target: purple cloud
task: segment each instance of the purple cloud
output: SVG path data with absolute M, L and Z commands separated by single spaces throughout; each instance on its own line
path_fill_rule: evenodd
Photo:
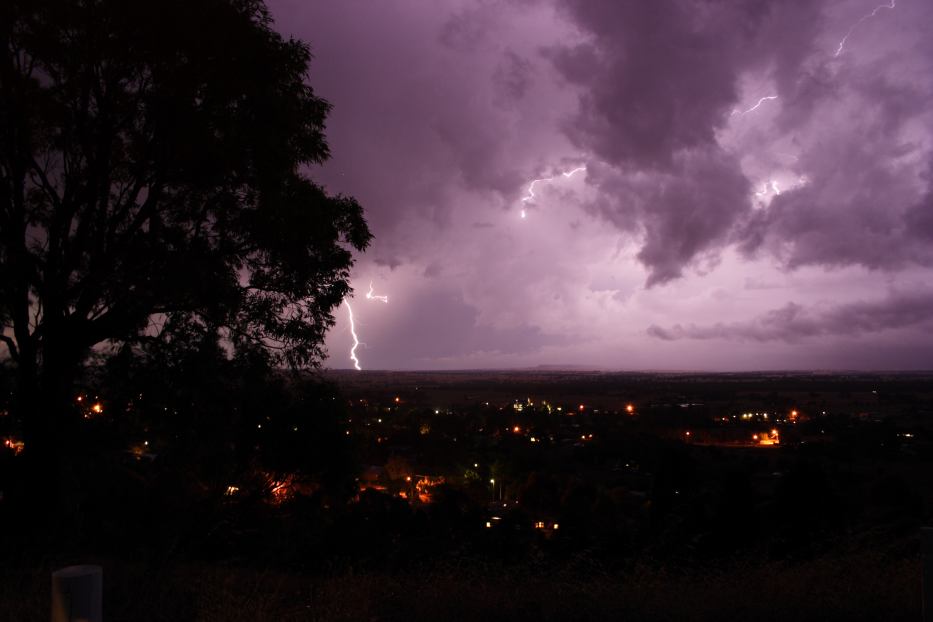
M 933 319 L 933 291 L 895 292 L 883 300 L 843 304 L 822 310 L 806 308 L 792 302 L 747 321 L 706 325 L 689 324 L 685 326 L 678 324 L 666 329 L 652 324 L 646 331 L 652 337 L 667 341 L 682 339 L 754 341 L 758 342 L 781 341 L 795 343 L 808 338 L 823 336 L 843 336 L 854 337 L 877 332 L 921 325 L 929 328 Z
M 564 128 L 574 141 L 609 163 L 620 165 L 671 167 L 674 154 L 680 150 L 713 145 L 716 129 L 724 120 L 737 98 L 737 72 L 746 61 L 735 53 L 741 47 L 742 29 L 736 28 L 738 15 L 723 4 L 673 2 L 617 2 L 610 0 L 565 0 L 559 4 L 567 16 L 590 36 L 587 41 L 571 47 L 555 48 L 550 53 L 555 66 L 567 81 L 581 87 L 578 110 Z
M 802 151 L 796 166 L 807 178 L 799 187 L 774 198 L 767 209 L 755 213 L 740 234 L 742 250 L 748 255 L 765 249 L 790 268 L 811 265 L 829 266 L 860 265 L 872 269 L 895 270 L 908 264 L 931 265 L 933 252 L 925 239 L 930 197 L 929 174 L 922 174 L 930 155 L 916 131 L 920 124 L 929 123 L 928 94 L 925 89 L 878 75 L 852 76 L 833 102 L 842 118 L 824 119 L 811 130 L 818 139 Z
M 559 6 L 589 37 L 584 43 L 548 51 L 556 68 L 571 83 L 580 87 L 579 107 L 564 128 L 576 145 L 590 150 L 617 173 L 593 180 L 602 195 L 593 206 L 607 220 L 644 229 L 644 243 L 637 257 L 649 270 L 647 286 L 666 283 L 681 276 L 684 268 L 705 253 L 719 250 L 727 241 L 729 232 L 750 211 L 750 190 L 737 156 L 722 147 L 716 135 L 738 109 L 740 79 L 746 70 L 774 63 L 777 85 L 795 89 L 797 75 L 817 33 L 821 14 L 811 3 L 738 3 L 678 2 L 674 1 L 623 3 L 606 0 L 563 0 Z
M 357 305 L 365 366 L 392 368 L 519 366 L 553 363 L 664 368 L 683 365 L 730 367 L 870 364 L 872 353 L 885 351 L 885 364 L 921 365 L 933 339 L 921 320 L 887 332 L 862 324 L 849 336 L 830 329 L 835 311 L 867 305 L 881 291 L 902 292 L 933 277 L 933 111 L 933 41 L 926 31 L 933 4 L 906 1 L 860 24 L 837 56 L 838 42 L 869 9 L 862 0 L 719 1 L 497 0 L 469 3 L 453 0 L 318 1 L 272 0 L 273 13 L 282 32 L 310 41 L 315 55 L 310 82 L 335 105 L 327 127 L 333 160 L 311 174 L 333 191 L 353 194 L 363 203 L 376 240 L 353 271 L 358 291 L 373 282 L 392 299 L 388 306 Z M 713 358 L 706 343 L 679 331 L 717 326 L 748 330 L 748 338 L 730 338 Z M 328 340 L 334 365 L 341 366 L 349 335 L 341 314 Z M 521 203 L 530 182 L 584 165 L 586 173 L 536 186 L 535 201 Z M 783 332 L 801 335 L 795 340 L 753 337 Z
M 420 290 L 401 301 L 391 298 L 389 304 L 369 312 L 370 322 L 379 322 L 378 314 L 393 314 L 392 331 L 381 335 L 377 342 L 362 335 L 365 345 L 359 352 L 369 368 L 397 368 L 399 356 L 409 362 L 405 367 L 422 369 L 432 367 L 440 360 L 468 353 L 482 353 L 496 355 L 530 354 L 545 346 L 565 343 L 568 337 L 544 334 L 540 328 L 526 324 L 504 327 L 484 325 L 476 308 L 463 300 L 462 296 L 452 291 Z M 400 304 L 402 309 L 392 308 Z

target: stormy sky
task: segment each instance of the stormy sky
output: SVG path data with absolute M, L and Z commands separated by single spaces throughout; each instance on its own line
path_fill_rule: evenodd
M 352 304 L 363 369 L 511 368 L 544 365 L 656 370 L 933 369 L 933 36 L 933 3 L 926 0 L 747 0 L 431 0 L 272 0 L 272 12 L 280 32 L 310 42 L 314 55 L 310 83 L 334 108 L 327 125 L 333 159 L 310 174 L 331 191 L 354 195 L 363 205 L 376 240 L 354 268 Z M 348 308 L 340 307 L 328 340 L 329 368 L 351 368 Z M 389 302 L 366 297 L 370 287 Z

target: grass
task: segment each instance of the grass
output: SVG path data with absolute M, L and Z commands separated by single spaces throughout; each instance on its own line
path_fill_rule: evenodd
M 300 621 L 346 622 L 496 621 L 524 622 L 620 620 L 645 621 L 691 620 L 702 621 L 803 621 L 917 620 L 920 616 L 920 566 L 916 560 L 892 559 L 868 553 L 823 558 L 802 563 L 760 564 L 749 561 L 722 569 L 675 572 L 645 565 L 619 574 L 566 566 L 557 568 L 525 566 L 509 569 L 472 562 L 459 565 L 439 564 L 425 570 L 358 572 L 347 570 L 331 576 L 198 563 L 181 563 L 157 569 L 133 563 L 103 560 L 105 589 L 104 615 L 107 622 L 187 621 L 224 622 Z M 49 609 L 49 573 L 67 563 L 46 563 L 31 570 L 6 568 L 0 572 L 0 620 L 47 620 Z

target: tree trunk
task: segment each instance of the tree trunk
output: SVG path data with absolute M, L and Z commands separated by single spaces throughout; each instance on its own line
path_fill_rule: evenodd
M 42 347 L 41 362 L 21 361 L 17 380 L 15 408 L 23 424 L 24 435 L 23 476 L 24 489 L 22 497 L 28 525 L 36 529 L 46 529 L 62 521 L 69 509 L 66 505 L 66 477 L 76 435 L 76 410 L 73 403 L 74 383 L 81 357 L 69 346 Z

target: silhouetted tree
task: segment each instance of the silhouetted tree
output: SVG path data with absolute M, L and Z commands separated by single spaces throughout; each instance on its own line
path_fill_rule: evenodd
M 26 428 L 26 452 L 41 460 L 52 459 L 68 434 L 74 378 L 87 356 L 97 344 L 162 340 L 166 325 L 214 336 L 234 351 L 246 346 L 265 350 L 278 365 L 313 366 L 323 355 L 322 341 L 333 320 L 332 311 L 347 293 L 353 249 L 364 250 L 371 237 L 359 205 L 350 197 L 332 196 L 308 178 L 306 168 L 329 157 L 323 133 L 328 106 L 306 83 L 310 54 L 307 44 L 276 34 L 262 0 L 167 0 L 160 2 L 126 2 L 122 0 L 7 0 L 0 9 L 0 338 L 17 370 L 15 410 Z

